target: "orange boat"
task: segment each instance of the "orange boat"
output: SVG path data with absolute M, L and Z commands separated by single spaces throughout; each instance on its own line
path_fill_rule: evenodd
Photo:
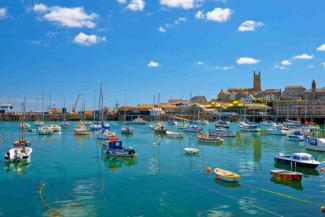
M 207 137 L 203 135 L 197 135 L 197 137 L 199 140 L 203 142 L 214 143 L 222 142 L 223 140 L 222 138 L 218 137 Z

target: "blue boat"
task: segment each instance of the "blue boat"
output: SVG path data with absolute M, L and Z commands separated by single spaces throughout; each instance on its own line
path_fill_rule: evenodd
M 275 163 L 280 163 L 290 165 L 294 167 L 302 167 L 312 169 L 314 169 L 321 163 L 313 159 L 312 155 L 305 153 L 295 153 L 292 155 L 286 155 L 280 154 L 274 158 Z
M 110 139 L 108 143 L 108 147 L 105 143 L 103 146 L 106 147 L 106 153 L 108 156 L 115 157 L 135 157 L 136 155 L 136 151 L 132 147 L 124 148 L 122 144 L 122 141 L 115 137 L 114 137 Z

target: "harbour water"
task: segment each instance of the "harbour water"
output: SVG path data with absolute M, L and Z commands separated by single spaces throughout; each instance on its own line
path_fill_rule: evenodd
M 7 164 L 1 159 L 0 182 L 1 189 L 0 216 L 227 216 L 321 216 L 320 207 L 325 204 L 325 174 L 318 170 L 325 165 L 325 153 L 306 151 L 302 142 L 290 141 L 285 136 L 273 136 L 262 134 L 241 132 L 234 138 L 225 138 L 223 144 L 211 145 L 198 142 L 194 133 L 185 133 L 184 139 L 174 139 L 163 136 L 159 137 L 147 126 L 134 126 L 134 136 L 120 136 L 125 146 L 133 146 L 137 151 L 137 157 L 133 159 L 108 159 L 102 151 L 101 144 L 94 135 L 77 137 L 73 135 L 73 122 L 69 128 L 50 136 L 40 136 L 35 133 L 26 132 L 27 139 L 31 141 L 33 152 L 31 162 L 19 165 Z M 275 168 L 273 157 L 280 153 L 292 153 L 294 152 L 309 152 L 322 164 L 315 170 L 304 170 L 304 177 L 301 183 L 292 184 L 271 179 L 270 170 Z M 0 153 L 4 155 L 18 135 L 18 122 L 1 122 L 0 127 L 0 138 L 4 138 L 4 143 L 0 145 Z M 237 185 L 214 180 L 214 175 L 206 172 L 207 167 L 219 167 L 239 173 L 242 178 Z M 197 147 L 200 151 L 199 156 L 189 156 L 184 153 L 184 147 Z M 123 123 L 111 122 L 112 130 L 119 131 Z M 231 129 L 237 130 L 236 124 L 232 124 Z M 206 129 L 214 127 L 211 123 Z

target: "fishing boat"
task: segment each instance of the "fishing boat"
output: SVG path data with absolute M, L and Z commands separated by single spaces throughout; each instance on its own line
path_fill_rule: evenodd
M 167 129 L 166 134 L 168 137 L 177 138 L 183 138 L 183 134 L 181 133 L 175 132 L 168 130 Z
M 168 120 L 167 123 L 169 125 L 177 125 L 177 121 L 173 120 Z
M 314 169 L 321 163 L 313 159 L 312 155 L 305 153 L 295 153 L 292 155 L 288 155 L 280 154 L 274 158 L 275 163 L 280 163 L 290 165 L 296 167 L 302 167 L 307 168 Z
M 288 139 L 298 141 L 304 141 L 306 139 L 306 135 L 301 132 L 302 131 L 297 130 L 291 133 L 287 134 L 288 138 Z
M 212 137 L 235 137 L 235 133 L 226 128 L 214 128 L 216 129 L 211 129 L 208 131 L 208 135 Z
M 189 147 L 185 148 L 184 149 L 187 154 L 195 155 L 199 154 L 199 150 L 195 148 Z
M 161 122 L 150 126 L 154 131 L 156 133 L 161 133 L 165 134 L 167 130 L 167 129 L 164 123 Z
M 207 120 L 193 120 L 188 122 L 190 123 L 188 124 L 195 125 L 205 125 L 209 124 L 209 121 Z
M 96 121 L 92 123 L 89 128 L 91 131 L 97 131 L 101 129 L 101 123 L 100 122 L 96 122 Z
M 240 175 L 230 171 L 219 168 L 215 168 L 214 171 L 216 178 L 226 181 L 231 182 L 238 182 L 240 179 Z
M 307 138 L 304 143 L 305 144 L 305 148 L 310 150 L 319 151 L 325 151 L 325 139 L 323 138 Z
M 88 135 L 90 134 L 88 130 L 87 129 L 84 124 L 80 123 L 79 123 L 75 126 L 74 131 L 74 135 L 80 136 L 83 135 Z
M 40 135 L 52 135 L 53 133 L 53 129 L 48 126 L 43 126 L 39 128 L 38 133 Z
M 193 133 L 201 132 L 203 128 L 203 127 L 195 125 L 190 125 L 186 127 L 183 129 L 185 132 L 195 132 Z
M 54 131 L 52 132 L 60 132 L 61 130 L 61 126 L 60 126 L 56 124 L 53 124 L 51 125 L 48 126 Z
M 145 125 L 148 123 L 139 116 L 137 118 L 133 120 L 130 124 L 137 125 Z
M 207 137 L 203 135 L 197 135 L 197 137 L 199 140 L 200 141 L 210 143 L 218 143 L 223 141 L 223 139 L 219 137 Z
M 32 153 L 32 149 L 30 146 L 30 142 L 25 139 L 24 136 L 24 127 L 20 127 L 22 123 L 26 123 L 24 122 L 25 114 L 24 116 L 25 110 L 25 100 L 24 103 L 22 105 L 22 114 L 23 112 L 22 119 L 23 119 L 20 124 L 19 127 L 19 136 L 18 140 L 14 141 L 13 146 L 11 149 L 9 149 L 5 155 L 4 159 L 10 162 L 13 161 L 13 162 L 17 162 L 30 159 Z
M 289 129 L 281 125 L 274 124 L 269 128 L 267 130 L 268 134 L 273 135 L 279 135 L 284 136 L 290 133 Z
M 125 125 L 127 126 L 122 127 L 121 130 L 121 134 L 133 134 L 133 128 L 130 128 L 132 127 Z
M 303 173 L 290 171 L 286 170 L 272 170 L 270 171 L 272 176 L 273 177 L 280 180 L 287 181 L 301 181 L 303 177 Z
M 17 146 L 12 148 L 7 152 L 5 156 L 5 160 L 10 161 L 16 162 L 23 161 L 30 159 L 32 152 L 32 148 L 28 146 Z
M 113 137 L 109 139 L 108 145 L 105 144 L 104 147 L 106 147 L 106 154 L 111 157 L 135 157 L 136 155 L 136 151 L 132 147 L 124 148 L 122 144 L 122 141 L 115 137 Z
M 259 126 L 252 123 L 250 123 L 246 121 L 244 122 L 240 122 L 239 125 L 240 130 L 246 132 L 260 132 L 260 128 Z

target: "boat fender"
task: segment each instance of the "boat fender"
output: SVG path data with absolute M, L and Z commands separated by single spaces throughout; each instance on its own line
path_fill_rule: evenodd
M 211 167 L 207 167 L 207 173 L 210 174 L 211 172 Z
M 321 207 L 321 212 L 325 213 L 325 205 Z

